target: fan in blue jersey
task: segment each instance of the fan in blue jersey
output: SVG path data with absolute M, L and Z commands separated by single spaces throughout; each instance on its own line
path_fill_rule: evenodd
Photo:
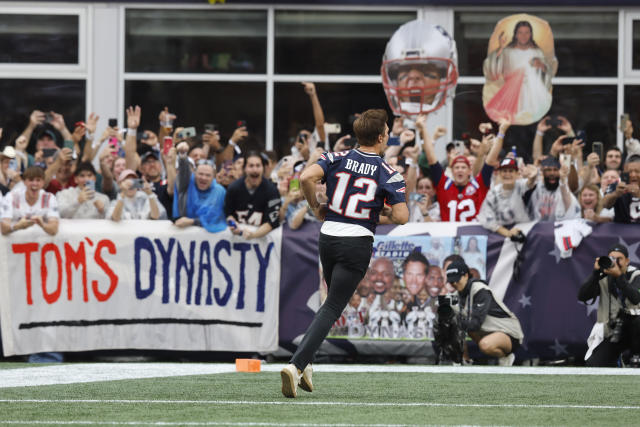
M 389 166 L 381 157 L 386 148 L 389 135 L 386 110 L 366 110 L 352 125 L 360 147 L 348 151 L 324 153 L 318 161 L 304 170 L 300 179 L 304 195 L 315 216 L 324 221 L 319 235 L 319 251 L 324 277 L 328 287 L 327 298 L 316 314 L 303 339 L 288 365 L 281 370 L 282 392 L 286 397 L 296 397 L 298 384 L 304 391 L 313 391 L 311 363 L 315 353 L 342 312 L 366 272 L 372 253 L 373 237 L 380 213 L 386 204 L 391 221 L 397 224 L 407 223 L 409 216 L 405 194 L 405 183 L 402 175 Z M 323 205 L 317 201 L 315 190 L 318 181 L 326 181 L 328 202 Z

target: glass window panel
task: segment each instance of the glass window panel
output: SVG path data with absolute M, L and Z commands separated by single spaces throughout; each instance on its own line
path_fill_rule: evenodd
M 381 84 L 325 83 L 317 83 L 316 87 L 319 99 L 324 111 L 326 123 L 341 123 L 342 135 L 349 134 L 354 137 L 349 119 L 350 115 L 372 108 L 383 108 L 387 110 L 391 122 L 392 115 Z M 313 130 L 315 126 L 310 100 L 299 83 L 277 83 L 274 89 L 275 94 L 274 103 L 275 112 L 274 129 L 274 148 L 280 157 L 289 153 L 295 137 L 301 129 Z M 332 145 L 339 136 L 330 136 Z
M 45 15 L 17 14 L 0 14 L 0 63 L 78 64 L 79 17 L 75 15 Z
M 632 45 L 632 69 L 640 69 L 640 20 L 634 20 L 632 26 L 632 32 L 633 36 Z
M 596 141 L 602 142 L 606 148 L 616 145 L 616 98 L 617 90 L 615 86 L 605 86 L 555 85 L 553 89 L 553 104 L 548 114 L 565 116 L 571 123 L 575 131 L 584 130 L 586 134 L 584 153 L 591 153 L 591 142 Z M 465 132 L 471 133 L 472 137 L 479 138 L 478 124 L 490 121 L 485 112 L 482 103 L 482 85 L 462 85 L 458 84 L 454 101 L 454 115 L 453 135 L 456 140 Z M 530 158 L 533 140 L 536 132 L 537 123 L 526 126 L 512 126 L 507 133 L 504 144 L 505 150 L 515 145 L 519 156 Z M 562 134 L 558 129 L 552 129 L 546 133 L 543 141 L 545 154 L 557 137 Z
M 36 109 L 43 111 L 54 111 L 63 115 L 67 126 L 72 131 L 75 121 L 84 121 L 86 117 L 85 109 L 86 85 L 85 80 L 42 80 L 20 79 L 0 79 L 0 91 L 3 95 L 0 99 L 0 116 L 2 120 L 0 125 L 3 129 L 3 135 L 0 144 L 13 143 L 28 124 L 31 112 Z
M 555 44 L 555 53 L 559 63 L 557 76 L 594 77 L 616 76 L 618 57 L 618 13 L 591 12 L 587 13 L 565 12 L 533 13 L 532 14 L 546 20 L 552 28 Z M 492 12 L 461 12 L 455 14 L 455 35 L 458 51 L 460 74 L 464 76 L 483 76 L 482 66 L 487 54 L 488 42 L 496 24 L 499 20 L 511 14 L 507 12 L 498 13 Z M 512 35 L 506 35 L 509 41 Z
M 283 74 L 303 74 L 378 75 L 387 41 L 399 26 L 406 22 L 416 19 L 416 12 L 373 12 L 369 13 L 337 11 L 276 11 L 275 22 L 275 72 Z
M 266 73 L 266 49 L 267 11 L 217 10 L 188 10 L 166 9 L 162 10 L 142 9 L 128 9 L 126 13 L 126 39 L 125 68 L 127 72 L 208 73 Z
M 640 139 L 640 85 L 627 85 L 624 89 L 624 112 L 628 114 L 631 121 L 632 121 L 634 129 L 633 137 Z M 620 118 L 618 117 L 615 124 L 619 125 Z
M 170 81 L 125 81 L 125 105 L 142 105 L 141 128 L 156 131 L 158 127 L 158 114 L 166 105 L 177 117 L 174 126 L 188 127 L 194 125 L 199 135 L 203 133 L 204 123 L 218 124 L 221 135 L 221 141 L 225 144 L 230 138 L 239 120 L 246 120 L 249 136 L 241 146 L 246 148 L 263 149 L 265 137 L 265 116 L 266 88 L 264 83 L 198 82 Z

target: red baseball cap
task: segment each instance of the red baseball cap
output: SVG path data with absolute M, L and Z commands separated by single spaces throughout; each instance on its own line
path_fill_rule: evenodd
M 458 156 L 456 156 L 452 161 L 450 166 L 453 167 L 457 162 L 461 162 L 465 163 L 468 167 L 471 167 L 470 163 L 466 156 L 460 155 Z
M 518 170 L 517 161 L 516 163 L 515 159 L 510 158 L 506 158 L 501 161 L 501 162 L 498 168 L 499 169 L 511 169 Z

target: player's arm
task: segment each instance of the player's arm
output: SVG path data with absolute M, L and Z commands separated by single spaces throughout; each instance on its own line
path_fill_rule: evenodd
M 408 208 L 406 203 L 403 202 L 392 205 L 390 219 L 393 223 L 402 225 L 408 222 L 409 218 L 409 213 Z
M 304 196 L 314 214 L 318 219 L 323 220 L 326 212 L 326 204 L 320 204 L 317 199 L 316 194 L 316 185 L 324 176 L 324 171 L 322 167 L 317 164 L 314 164 L 304 169 L 300 177 L 301 188 Z

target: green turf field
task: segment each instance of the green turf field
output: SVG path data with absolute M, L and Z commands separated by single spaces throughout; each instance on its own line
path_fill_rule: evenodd
M 383 372 L 323 372 L 319 366 L 314 374 L 314 393 L 300 391 L 297 399 L 285 399 L 280 392 L 279 366 L 270 366 L 270 371 L 258 373 L 227 373 L 160 378 L 108 381 L 26 387 L 2 387 L 2 375 L 15 368 L 25 368 L 24 364 L 0 364 L 0 425 L 304 425 L 313 426 L 336 425 L 486 425 L 637 426 L 640 422 L 640 376 L 483 374 L 467 373 Z M 520 368 L 514 367 L 508 371 L 517 373 Z M 118 371 L 118 364 L 113 364 L 114 371 Z

